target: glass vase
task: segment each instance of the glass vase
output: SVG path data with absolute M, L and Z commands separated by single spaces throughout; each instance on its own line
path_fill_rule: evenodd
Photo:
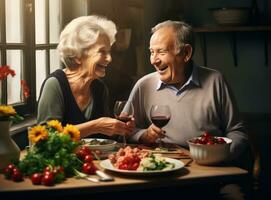
M 20 156 L 20 150 L 16 143 L 13 141 L 11 137 L 9 132 L 10 132 L 11 121 L 0 121 L 0 170 L 4 169 L 9 163 L 18 161 Z

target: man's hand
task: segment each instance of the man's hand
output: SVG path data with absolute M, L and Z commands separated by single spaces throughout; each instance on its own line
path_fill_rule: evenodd
M 162 138 L 166 137 L 165 136 L 165 131 L 164 131 L 160 128 L 156 126 L 153 124 L 151 124 L 146 131 L 146 132 L 143 133 L 139 140 L 140 142 L 147 143 L 156 143 L 157 139 Z

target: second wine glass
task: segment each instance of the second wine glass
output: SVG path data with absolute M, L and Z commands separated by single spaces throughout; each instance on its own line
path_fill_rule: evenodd
M 115 105 L 114 106 L 114 114 L 115 118 L 121 121 L 126 123 L 126 122 L 130 121 L 133 117 L 134 113 L 134 109 L 133 105 L 131 101 L 116 101 Z M 124 134 L 123 139 L 123 145 L 125 148 L 126 144 L 126 138 Z
M 164 127 L 169 121 L 171 117 L 171 114 L 170 109 L 168 105 L 154 105 L 151 107 L 150 116 L 151 120 L 154 125 L 160 128 Z M 162 141 L 160 137 L 158 141 L 160 148 L 162 145 Z

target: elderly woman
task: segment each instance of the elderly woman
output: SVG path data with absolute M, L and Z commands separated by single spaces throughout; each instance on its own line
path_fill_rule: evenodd
M 72 20 L 64 29 L 61 33 L 58 48 L 61 59 L 66 68 L 57 70 L 51 74 L 43 83 L 38 105 L 38 113 L 37 117 L 38 123 L 43 123 L 52 119 L 58 119 L 63 125 L 67 124 L 74 124 L 81 131 L 81 137 L 92 136 L 98 133 L 108 136 L 113 136 L 114 134 L 123 135 L 129 135 L 133 131 L 134 125 L 133 121 L 125 123 L 113 118 L 105 117 L 108 113 L 107 104 L 108 93 L 107 88 L 100 78 L 105 76 L 108 65 L 112 60 L 110 52 L 112 44 L 115 42 L 116 28 L 115 24 L 111 21 L 105 18 L 97 16 L 84 16 Z

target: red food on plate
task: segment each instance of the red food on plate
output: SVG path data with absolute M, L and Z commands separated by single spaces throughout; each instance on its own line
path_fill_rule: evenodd
M 129 146 L 128 146 L 124 148 L 120 148 L 118 152 L 114 154 L 109 155 L 109 158 L 111 162 L 117 169 L 128 170 L 137 170 L 137 169 L 139 166 L 141 159 L 147 156 L 148 154 L 149 153 L 138 148 L 132 148 Z

